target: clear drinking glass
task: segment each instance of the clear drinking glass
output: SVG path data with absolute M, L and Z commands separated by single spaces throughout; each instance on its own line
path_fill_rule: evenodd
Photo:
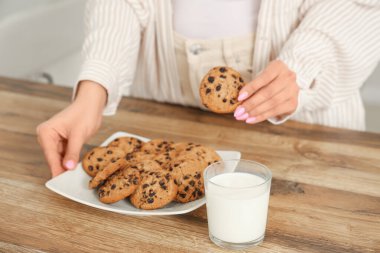
M 206 195 L 206 200 L 209 234 L 211 240 L 216 244 L 220 246 L 232 249 L 240 249 L 252 246 L 257 245 L 263 241 L 265 233 L 272 175 L 270 170 L 265 166 L 259 163 L 252 161 L 235 159 L 237 160 L 232 160 L 222 161 L 212 164 L 206 168 L 204 175 Z

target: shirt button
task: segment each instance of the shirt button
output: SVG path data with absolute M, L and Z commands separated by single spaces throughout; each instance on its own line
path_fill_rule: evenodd
M 199 44 L 194 44 L 190 46 L 189 49 L 190 52 L 195 55 L 198 55 L 202 49 L 201 45 Z

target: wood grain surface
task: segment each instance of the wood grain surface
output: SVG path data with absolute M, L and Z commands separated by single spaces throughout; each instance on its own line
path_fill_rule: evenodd
M 267 165 L 273 173 L 268 222 L 265 240 L 261 245 L 243 252 L 380 252 L 380 134 L 353 131 L 299 123 L 290 121 L 280 126 L 275 126 L 265 123 L 251 126 L 235 121 L 231 115 L 218 115 L 196 109 L 129 98 L 124 98 L 115 116 L 105 118 L 100 131 L 86 144 L 85 149 L 98 144 L 115 131 L 126 131 L 150 138 L 163 138 L 179 141 L 189 140 L 209 145 L 222 150 L 239 150 L 244 159 L 252 159 Z M 134 217 L 103 211 L 80 204 L 49 191 L 44 184 L 51 176 L 36 140 L 35 128 L 41 122 L 47 119 L 70 103 L 71 89 L 5 78 L 0 78 L 0 195 L 0 252 L 203 252 L 230 252 L 214 245 L 208 238 L 206 210 L 204 206 L 188 214 L 172 216 Z

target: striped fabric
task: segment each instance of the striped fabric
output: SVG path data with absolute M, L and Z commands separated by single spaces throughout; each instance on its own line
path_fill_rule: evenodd
M 297 82 L 301 89 L 297 111 L 293 115 L 275 123 L 281 123 L 289 118 L 304 122 L 361 130 L 365 130 L 364 109 L 360 95 L 360 88 L 366 79 L 375 68 L 380 57 L 380 0 L 266 0 L 261 2 L 256 33 L 255 48 L 252 61 L 253 69 L 252 78 L 267 66 L 271 60 L 279 59 L 286 63 L 297 75 Z M 175 55 L 172 22 L 172 6 L 170 0 L 90 0 L 87 6 L 85 23 L 87 28 L 87 34 L 83 49 L 84 63 L 78 80 L 92 80 L 104 86 L 108 92 L 108 102 L 104 112 L 108 115 L 114 113 L 123 94 L 161 101 L 183 104 Z

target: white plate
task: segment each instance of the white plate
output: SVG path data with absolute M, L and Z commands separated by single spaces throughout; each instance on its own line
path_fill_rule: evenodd
M 86 174 L 82 168 L 81 163 L 79 163 L 75 170 L 66 172 L 50 180 L 45 184 L 47 188 L 65 197 L 80 203 L 97 208 L 118 213 L 132 215 L 173 215 L 186 213 L 194 210 L 205 204 L 205 197 L 188 203 L 180 204 L 182 203 L 172 202 L 163 208 L 154 210 L 144 210 L 136 208 L 127 200 L 123 200 L 113 204 L 105 204 L 99 201 L 95 190 L 88 189 L 88 183 L 91 177 Z M 105 146 L 114 139 L 119 137 L 128 136 L 137 138 L 143 141 L 149 141 L 149 139 L 124 132 L 116 132 L 100 145 Z M 234 151 L 217 151 L 223 160 L 234 159 L 239 159 L 241 155 L 240 152 Z

